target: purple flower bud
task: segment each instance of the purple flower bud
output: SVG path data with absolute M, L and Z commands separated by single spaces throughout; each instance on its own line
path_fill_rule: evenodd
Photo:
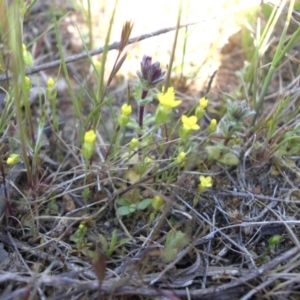
M 155 86 L 156 85 L 164 80 L 164 76 L 166 72 L 161 70 L 159 61 L 152 64 L 152 58 L 149 56 L 144 55 L 141 64 L 141 70 L 142 78 L 149 87 Z

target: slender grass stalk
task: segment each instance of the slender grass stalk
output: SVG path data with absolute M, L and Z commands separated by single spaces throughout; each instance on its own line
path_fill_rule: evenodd
M 257 23 L 256 37 L 256 45 L 253 59 L 252 59 L 248 73 L 246 76 L 246 81 L 248 82 L 253 81 L 253 91 L 254 97 L 253 104 L 254 108 L 257 104 L 257 96 L 258 84 L 257 86 L 258 74 L 259 64 L 263 55 L 267 49 L 270 38 L 276 24 L 280 16 L 280 11 L 274 7 L 266 25 L 265 25 L 264 29 L 262 33 L 260 33 L 260 18 Z M 281 12 L 283 8 L 282 6 Z
M 87 0 L 88 9 L 87 12 L 87 22 L 89 33 L 89 49 L 92 49 L 93 47 L 93 28 L 92 23 L 91 6 L 91 1 L 89 0 Z
M 290 22 L 295 1 L 291 0 L 284 28 L 278 45 L 276 49 L 275 55 L 267 74 L 259 96 L 258 102 L 255 109 L 256 110 L 256 114 L 253 119 L 252 124 L 253 125 L 255 124 L 256 120 L 256 119 L 260 113 L 264 100 L 264 98 L 272 78 L 277 67 L 282 60 L 285 55 L 294 44 L 297 38 L 299 37 L 300 33 L 300 27 L 296 30 L 289 41 L 287 45 L 283 48 L 283 45 L 285 41 L 287 32 L 288 26 Z
M 8 11 L 9 33 L 9 44 L 11 51 L 11 55 L 13 78 L 14 95 L 15 109 L 17 120 L 20 137 L 20 141 L 23 159 L 26 171 L 28 182 L 33 190 L 32 182 L 33 182 L 32 174 L 32 170 L 29 161 L 27 153 L 27 135 L 25 127 L 23 124 L 22 107 L 22 103 L 28 103 L 28 94 L 26 85 L 25 80 L 25 70 L 23 58 L 22 47 L 22 28 L 21 24 L 22 22 L 21 13 L 21 9 L 17 2 L 7 7 Z M 31 114 L 26 111 L 27 116 L 31 119 Z
M 179 0 L 179 7 L 178 11 L 176 27 L 174 39 L 173 43 L 172 50 L 170 58 L 168 67 L 165 82 L 164 89 L 165 93 L 167 91 L 170 84 L 171 73 L 172 71 L 172 67 L 175 55 L 176 48 L 180 26 L 181 15 L 182 11 L 182 0 Z
M 80 128 L 83 128 L 83 124 L 81 116 L 80 106 L 78 102 L 79 99 L 76 98 L 73 88 L 71 84 L 70 78 L 65 59 L 65 53 L 64 55 L 60 34 L 59 35 L 58 23 L 59 23 L 55 16 L 53 11 L 52 10 L 53 20 L 56 35 L 57 45 L 59 52 L 61 60 L 61 66 L 65 76 L 67 84 L 69 94 L 71 98 L 75 114 L 78 120 L 80 120 L 81 124 Z
M 182 49 L 182 53 L 181 66 L 181 71 L 180 78 L 182 81 L 184 74 L 185 58 L 187 45 L 188 37 L 188 27 L 186 27 L 184 31 L 184 41 Z M 189 9 L 190 5 L 190 1 L 189 0 L 186 6 L 186 10 L 187 16 L 188 18 Z
M 24 118 L 22 114 L 22 104 L 25 108 L 25 117 L 29 124 L 29 129 L 32 141 L 32 148 L 34 152 L 35 142 L 30 107 L 28 97 L 28 85 L 25 76 L 25 66 L 23 57 L 22 40 L 22 24 L 23 20 L 21 12 L 22 8 L 18 2 L 15 2 L 9 6 L 8 10 L 9 30 L 9 44 L 11 51 L 12 66 L 11 68 L 13 75 L 13 93 L 15 104 L 15 110 L 16 114 L 23 161 L 26 169 L 26 173 L 34 204 L 36 228 L 32 228 L 36 234 L 39 225 L 39 221 L 38 217 L 39 213 L 37 202 L 35 201 L 37 197 L 36 193 L 37 181 L 37 170 L 35 162 L 31 166 L 30 164 L 27 152 L 28 136 L 27 138 L 26 128 L 24 125 Z
M 109 44 L 111 33 L 115 15 L 116 10 L 118 2 L 118 0 L 116 0 L 115 3 L 115 4 L 110 20 L 109 26 L 107 32 L 106 38 L 105 40 L 105 44 L 103 48 L 103 52 L 101 61 L 101 65 L 99 75 L 98 81 L 97 98 L 97 102 L 100 103 L 103 101 L 104 97 L 104 79 L 105 67 L 108 53 L 109 49 Z

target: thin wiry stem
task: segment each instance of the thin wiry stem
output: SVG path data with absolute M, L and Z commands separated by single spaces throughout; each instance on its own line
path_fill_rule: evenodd
M 92 50 L 87 53 L 86 52 L 70 56 L 65 58 L 65 62 L 66 64 L 78 61 L 84 59 L 89 58 L 87 57 L 100 54 L 104 52 L 104 46 L 96 49 Z M 171 27 L 158 30 L 151 33 L 144 34 L 136 37 L 130 38 L 127 45 L 128 45 L 156 36 L 175 30 L 176 26 Z M 38 66 L 31 68 L 26 68 L 26 75 L 34 74 L 44 70 L 50 69 L 58 66 L 62 63 L 60 59 L 48 63 L 42 64 Z M 112 50 L 119 49 L 120 42 L 114 42 L 108 46 L 108 51 Z M 0 82 L 12 78 L 12 74 L 8 73 L 0 76 Z M 179 26 L 182 28 L 200 23 L 200 22 L 189 23 Z

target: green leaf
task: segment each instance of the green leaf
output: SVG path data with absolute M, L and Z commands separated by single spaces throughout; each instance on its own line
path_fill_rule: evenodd
M 147 198 L 138 203 L 137 207 L 139 210 L 143 210 L 147 208 L 151 203 L 152 202 L 152 198 Z
M 117 211 L 118 215 L 120 216 L 129 215 L 131 213 L 129 209 L 129 206 L 122 206 L 118 208 Z
M 207 146 L 205 149 L 208 155 L 208 159 L 217 160 L 219 159 L 220 153 L 220 149 L 216 146 Z
M 122 246 L 130 241 L 130 238 L 123 238 L 125 239 L 121 239 L 118 243 L 117 247 L 121 247 Z
M 169 249 L 174 249 L 172 248 L 180 249 L 184 248 L 188 243 L 189 242 L 188 238 L 185 233 L 184 233 L 180 231 L 173 232 L 175 231 L 169 231 L 166 238 L 166 248 Z
M 137 207 L 137 205 L 135 204 L 129 204 L 131 205 L 127 208 L 129 208 L 129 212 L 132 213 L 136 211 Z
M 178 252 L 178 250 L 176 249 L 165 249 L 163 252 L 163 257 L 165 261 L 166 262 L 170 262 L 175 260 L 177 256 Z
M 117 244 L 118 239 L 117 234 L 117 230 L 115 229 L 112 234 L 111 242 L 110 244 L 110 248 L 115 248 L 115 247 Z
M 116 200 L 117 204 L 120 205 L 125 206 L 129 206 L 130 204 L 128 200 L 124 198 L 120 198 Z
M 108 245 L 107 240 L 105 236 L 101 234 L 99 234 L 99 237 L 98 235 L 101 245 L 102 243 L 102 245 L 104 249 L 105 253 L 107 253 L 108 249 Z
M 218 159 L 218 163 L 219 162 L 225 165 L 230 166 L 237 166 L 239 163 L 239 158 L 235 155 L 232 153 L 226 153 L 222 158 Z

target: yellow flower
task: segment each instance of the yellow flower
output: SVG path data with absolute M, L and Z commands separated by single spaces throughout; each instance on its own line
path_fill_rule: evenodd
M 207 99 L 203 97 L 203 98 L 200 99 L 199 102 L 200 107 L 204 109 L 207 107 L 208 103 L 208 99 Z
M 213 181 L 212 183 L 212 178 L 211 176 L 207 176 L 207 177 L 201 175 L 199 178 L 200 182 L 198 186 L 198 190 L 201 192 L 202 192 L 211 187 L 212 187 Z
M 96 138 L 96 135 L 94 130 L 90 130 L 86 132 L 84 136 L 84 142 L 82 146 L 82 153 L 84 157 L 87 161 L 92 157 L 94 150 Z
M 94 131 L 95 130 L 90 130 L 86 132 L 84 136 L 84 143 L 90 144 L 92 145 L 94 144 L 96 139 L 96 135 Z
M 187 117 L 186 115 L 182 115 L 181 119 L 183 124 L 183 128 L 187 130 L 199 130 L 200 128 L 201 127 L 197 124 L 197 120 L 198 121 L 196 116 Z
M 18 154 L 10 154 L 7 160 L 7 165 L 11 166 L 14 165 L 20 161 L 20 155 Z
M 201 175 L 200 178 L 199 176 L 201 186 L 205 187 L 207 188 L 212 187 L 212 178 L 211 176 L 207 176 L 207 177 Z
M 131 105 L 125 104 L 124 104 L 121 109 L 123 115 L 127 116 L 131 114 L 132 112 L 132 110 Z
M 181 104 L 182 101 L 180 100 L 175 100 L 175 96 L 174 89 L 173 87 L 169 87 L 166 93 L 158 93 L 157 96 L 158 100 L 163 107 L 168 108 L 174 108 Z M 164 92 L 164 89 L 163 90 Z

